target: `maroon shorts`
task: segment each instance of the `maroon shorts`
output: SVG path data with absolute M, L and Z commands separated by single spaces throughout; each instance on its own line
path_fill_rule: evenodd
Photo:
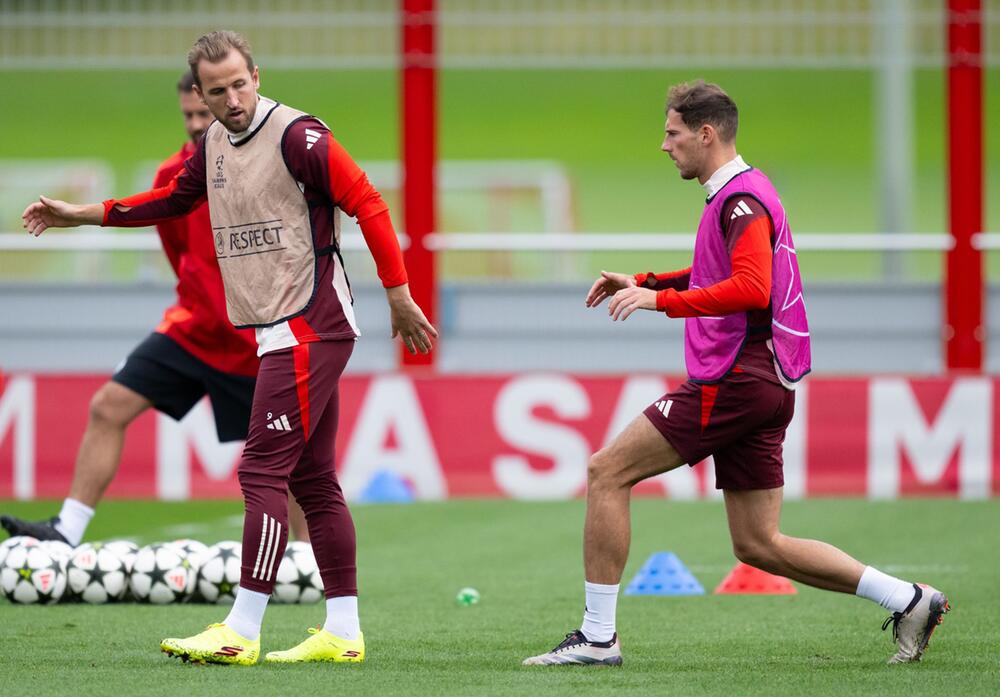
M 777 384 L 747 373 L 732 373 L 719 383 L 701 384 L 688 381 L 645 409 L 644 414 L 691 467 L 709 456 L 715 456 L 716 488 L 733 490 L 768 489 L 783 486 L 782 449 L 786 429 L 794 412 L 794 393 Z

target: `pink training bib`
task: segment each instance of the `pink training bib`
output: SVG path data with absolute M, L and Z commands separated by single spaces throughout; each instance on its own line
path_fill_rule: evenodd
M 775 232 L 772 265 L 771 306 L 772 316 L 772 340 L 777 366 L 786 382 L 796 382 L 810 371 L 811 357 L 808 323 L 796 253 L 791 233 L 782 204 L 773 186 L 764 174 L 755 169 L 750 169 L 735 176 L 708 200 L 698 227 L 689 287 L 694 288 L 706 287 L 729 278 L 732 272 L 730 257 L 725 245 L 722 216 L 725 202 L 735 196 L 747 196 L 755 199 L 768 211 Z M 747 317 L 745 312 L 719 317 L 688 317 L 685 326 L 685 358 L 690 379 L 701 382 L 718 382 L 731 370 L 747 338 Z

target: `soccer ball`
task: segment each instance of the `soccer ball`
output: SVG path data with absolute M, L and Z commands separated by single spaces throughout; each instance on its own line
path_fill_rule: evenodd
M 34 546 L 39 544 L 39 542 L 36 538 L 29 536 L 14 536 L 8 538 L 2 543 L 0 543 L 0 565 L 2 565 L 9 550 L 18 545 L 25 546 Z
M 316 603 L 324 597 L 323 586 L 311 545 L 301 541 L 293 541 L 288 543 L 276 575 L 276 582 L 273 593 L 275 601 L 283 603 Z
M 197 585 L 196 580 L 198 570 L 201 564 L 202 558 L 208 550 L 208 546 L 199 541 L 191 539 L 181 539 L 175 541 L 170 544 L 181 551 L 189 566 L 192 581 L 188 588 L 187 595 L 188 599 L 194 598 L 197 594 Z
M 135 543 L 125 540 L 114 540 L 102 543 L 102 547 L 107 550 L 112 552 L 121 558 L 125 563 L 127 572 L 131 573 L 132 566 L 140 548 Z
M 135 558 L 129 579 L 129 590 L 137 601 L 158 604 L 167 604 L 181 600 L 187 592 L 191 581 L 190 566 L 180 550 L 169 544 L 153 544 L 140 549 Z
M 199 541 L 191 539 L 179 539 L 169 544 L 180 550 L 191 566 L 192 573 L 196 573 L 202 558 L 208 550 L 208 546 Z
M 224 541 L 210 546 L 200 558 L 200 563 L 197 575 L 197 592 L 204 601 L 211 603 L 226 604 L 234 601 L 240 578 L 242 544 L 234 541 Z
M 82 545 L 76 549 L 66 565 L 68 592 L 88 603 L 100 604 L 122 599 L 128 587 L 128 573 L 125 560 L 100 543 Z
M 182 551 L 186 557 L 190 558 L 203 554 L 208 548 L 208 546 L 201 542 L 193 539 L 185 539 L 174 540 L 171 544 Z
M 54 540 L 39 541 L 39 546 L 44 549 L 65 568 L 67 563 L 74 553 L 74 548 L 65 542 Z
M 66 587 L 66 576 L 59 561 L 55 559 L 32 538 L 33 542 L 14 545 L 8 548 L 7 553 L 0 571 L 0 587 L 10 602 L 25 604 L 41 603 L 50 604 L 58 601 L 62 596 Z

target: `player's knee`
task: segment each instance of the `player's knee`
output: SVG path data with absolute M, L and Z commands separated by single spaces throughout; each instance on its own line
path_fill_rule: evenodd
M 94 394 L 89 404 L 89 417 L 91 421 L 103 425 L 124 427 L 134 418 L 135 408 L 122 397 L 114 383 L 107 383 Z
M 237 468 L 237 477 L 246 503 L 261 501 L 268 501 L 279 498 L 284 502 L 287 498 L 288 487 L 286 478 L 269 472 L 261 468 L 248 465 L 244 457 Z
M 322 501 L 343 498 L 341 489 L 333 476 L 321 476 L 301 477 L 293 475 L 288 480 L 289 491 L 304 508 L 318 501 Z
M 733 540 L 733 548 L 734 554 L 739 561 L 762 570 L 769 571 L 774 565 L 775 556 L 773 546 L 765 540 L 753 538 Z
M 617 459 L 607 447 L 593 454 L 588 463 L 588 486 L 590 489 L 613 488 L 620 486 L 620 470 Z

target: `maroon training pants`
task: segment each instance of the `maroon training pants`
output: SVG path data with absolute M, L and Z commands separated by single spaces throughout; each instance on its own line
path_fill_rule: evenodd
M 290 349 L 267 353 L 262 357 L 254 395 L 249 430 L 238 473 L 245 504 L 241 578 L 241 587 L 269 594 L 274 588 L 276 571 L 285 550 L 288 534 L 288 489 L 304 510 L 314 553 L 327 597 L 357 596 L 355 527 L 334 470 L 334 449 L 338 418 L 338 381 L 354 348 L 354 340 L 303 343 Z

